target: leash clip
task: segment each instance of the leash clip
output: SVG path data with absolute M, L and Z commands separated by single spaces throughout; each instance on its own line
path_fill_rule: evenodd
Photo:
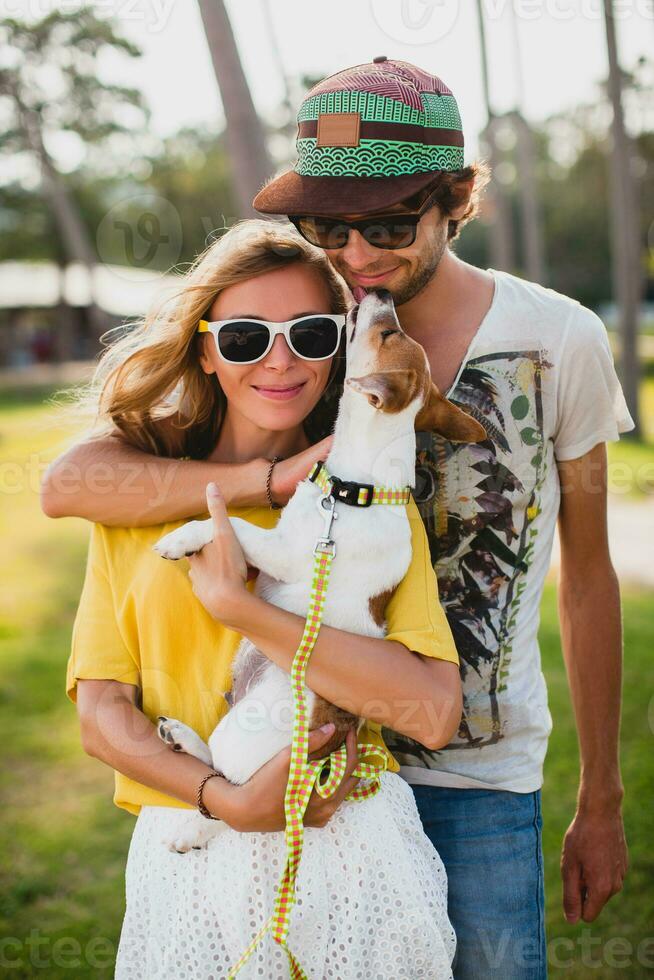
M 335 510 L 336 502 L 334 498 L 329 494 L 322 494 L 317 501 L 317 506 L 319 511 L 323 516 L 325 521 L 325 525 L 322 536 L 318 538 L 314 546 L 313 555 L 324 554 L 329 555 L 333 558 L 336 553 L 336 546 L 335 542 L 331 537 L 331 532 L 333 521 L 337 519 L 338 515 Z

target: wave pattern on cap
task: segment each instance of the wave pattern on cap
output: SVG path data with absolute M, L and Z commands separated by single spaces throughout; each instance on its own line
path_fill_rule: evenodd
M 315 139 L 308 138 L 297 140 L 298 161 L 295 169 L 298 174 L 310 176 L 389 177 L 440 170 L 460 170 L 464 164 L 464 155 L 462 147 L 438 146 L 417 146 L 413 143 L 367 140 L 361 142 L 358 147 L 317 147 Z

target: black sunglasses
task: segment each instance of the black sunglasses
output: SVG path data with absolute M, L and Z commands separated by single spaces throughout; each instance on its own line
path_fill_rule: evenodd
M 382 214 L 350 222 L 343 219 L 330 217 L 289 215 L 288 218 L 305 240 L 323 249 L 336 249 L 346 247 L 351 229 L 357 230 L 367 243 L 377 248 L 394 250 L 408 247 L 415 242 L 418 222 L 432 204 L 436 192 L 431 193 L 417 212 Z

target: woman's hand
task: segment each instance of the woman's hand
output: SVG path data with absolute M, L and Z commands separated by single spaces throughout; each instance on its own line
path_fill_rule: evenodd
M 271 495 L 274 502 L 280 505 L 285 505 L 293 494 L 299 482 L 305 478 L 318 460 L 325 460 L 329 453 L 333 440 L 333 436 L 328 436 L 320 442 L 297 454 L 276 464 L 273 469 L 271 484 Z
M 188 557 L 190 567 L 189 576 L 195 594 L 205 608 L 215 619 L 228 622 L 251 596 L 246 587 L 248 569 L 242 549 L 229 520 L 224 499 L 216 483 L 210 483 L 207 487 L 207 506 L 213 522 L 213 540 L 197 553 Z
M 284 800 L 290 765 L 290 747 L 281 751 L 252 776 L 244 786 L 231 787 L 226 801 L 222 800 L 220 806 L 220 816 L 235 830 L 242 832 L 264 832 L 279 831 L 285 829 Z M 313 789 L 303 821 L 306 826 L 324 827 L 345 798 L 358 784 L 360 778 L 351 776 L 358 762 L 358 753 L 356 733 L 352 728 L 346 737 L 347 760 L 344 778 L 332 797 L 323 800 Z M 328 742 L 335 730 L 332 723 L 309 733 L 309 754 L 313 754 Z M 211 812 L 219 812 L 217 808 L 212 811 L 211 788 L 212 779 L 206 784 L 204 801 Z

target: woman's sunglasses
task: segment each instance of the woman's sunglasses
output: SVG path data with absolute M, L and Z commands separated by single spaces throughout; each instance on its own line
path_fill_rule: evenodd
M 232 319 L 210 322 L 204 319 L 199 321 L 198 332 L 209 332 L 213 335 L 219 355 L 224 361 L 234 364 L 250 364 L 258 362 L 269 353 L 277 335 L 282 334 L 291 350 L 300 358 L 308 360 L 323 360 L 333 356 L 337 352 L 346 318 L 344 314 L 314 314 L 281 323 L 247 318 Z
M 415 242 L 418 222 L 432 204 L 435 192 L 428 196 L 417 212 L 395 213 L 375 216 L 350 222 L 337 218 L 309 216 L 288 215 L 289 219 L 304 239 L 314 245 L 324 249 L 336 249 L 346 247 L 351 229 L 357 230 L 367 243 L 377 248 L 388 249 L 399 249 L 408 247 Z

